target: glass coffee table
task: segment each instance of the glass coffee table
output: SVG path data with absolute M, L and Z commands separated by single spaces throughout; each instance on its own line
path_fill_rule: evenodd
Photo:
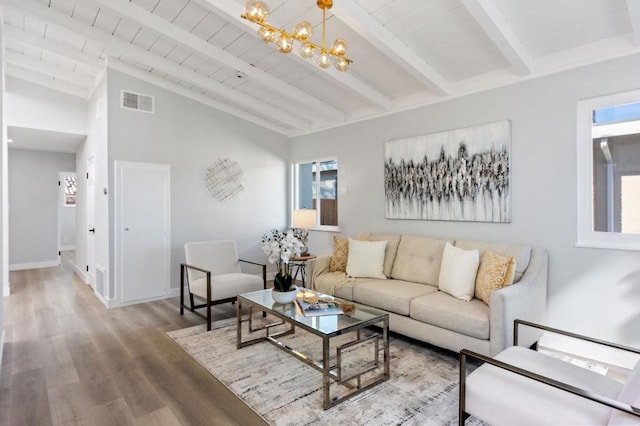
M 240 294 L 237 299 L 237 349 L 254 344 L 267 341 L 322 373 L 323 408 L 328 409 L 388 379 L 389 375 L 389 318 L 388 313 L 373 308 L 357 306 L 355 310 L 343 314 L 309 317 L 304 316 L 296 302 L 281 304 L 272 301 L 271 289 Z M 322 339 L 322 354 L 317 360 L 303 350 L 290 347 L 288 343 L 277 339 L 296 332 L 296 327 Z M 298 296 L 313 294 L 324 298 L 329 296 L 309 290 L 301 289 Z M 332 358 L 330 352 L 332 340 L 338 336 L 342 336 L 338 344 L 334 344 L 336 355 Z M 364 352 L 370 359 L 350 356 L 358 351 Z M 341 391 L 332 397 L 332 384 L 338 384 Z M 243 325 L 247 328 L 246 333 L 255 335 L 243 341 Z M 243 309 L 248 309 L 248 314 L 242 314 Z M 270 322 L 272 317 L 278 318 L 275 322 Z M 376 330 L 369 326 L 377 326 Z

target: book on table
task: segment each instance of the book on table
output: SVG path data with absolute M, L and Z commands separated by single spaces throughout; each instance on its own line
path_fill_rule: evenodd
M 319 301 L 312 303 L 306 302 L 301 298 L 297 298 L 296 301 L 302 313 L 306 317 L 322 316 L 331 315 L 336 315 L 343 314 L 342 309 L 336 304 L 331 302 L 325 301 Z

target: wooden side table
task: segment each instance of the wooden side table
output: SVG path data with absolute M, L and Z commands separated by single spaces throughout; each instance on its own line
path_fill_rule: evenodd
M 296 267 L 296 269 L 293 278 L 294 284 L 296 280 L 298 275 L 300 274 L 303 287 L 306 288 L 306 283 L 305 285 L 306 277 L 306 262 L 313 259 L 317 259 L 317 256 L 309 254 L 305 256 L 295 256 L 290 259 L 289 262 L 291 265 Z

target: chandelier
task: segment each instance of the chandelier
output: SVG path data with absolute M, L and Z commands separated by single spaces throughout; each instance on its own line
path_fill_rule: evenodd
M 299 54 L 306 59 L 311 59 L 317 54 L 317 64 L 322 68 L 328 68 L 333 64 L 338 71 L 346 71 L 353 61 L 344 56 L 348 45 L 345 40 L 339 38 L 334 41 L 330 49 L 326 48 L 325 26 L 326 20 L 326 10 L 332 8 L 333 0 L 317 0 L 317 5 L 323 12 L 322 25 L 322 41 L 320 46 L 308 40 L 314 29 L 309 22 L 303 21 L 296 24 L 291 33 L 282 29 L 278 29 L 266 23 L 270 10 L 264 2 L 256 0 L 250 0 L 245 4 L 243 13 L 241 17 L 259 25 L 258 36 L 266 44 L 275 43 L 275 47 L 282 53 L 290 53 L 293 49 L 295 40 L 300 41 Z

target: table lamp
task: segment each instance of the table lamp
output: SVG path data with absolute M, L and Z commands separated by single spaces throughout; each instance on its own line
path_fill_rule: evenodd
M 301 251 L 301 255 L 303 256 L 307 255 L 308 251 L 307 243 L 308 241 L 308 229 L 316 226 L 316 210 L 312 209 L 300 209 L 298 210 L 293 210 L 292 219 L 292 226 L 294 229 L 296 234 L 300 239 L 304 247 Z

